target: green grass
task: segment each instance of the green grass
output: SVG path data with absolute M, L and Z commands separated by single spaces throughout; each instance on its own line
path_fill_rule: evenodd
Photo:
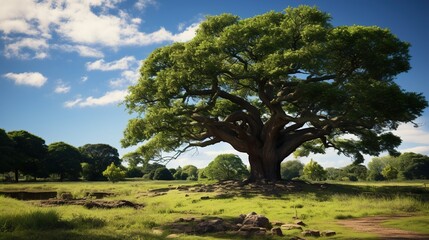
M 213 197 L 220 193 L 190 192 L 171 190 L 165 195 L 153 197 L 144 196 L 148 190 L 160 188 L 174 188 L 180 185 L 191 185 L 199 182 L 179 181 L 127 181 L 113 184 L 105 182 L 49 183 L 24 183 L 0 185 L 0 190 L 53 190 L 59 192 L 71 192 L 76 197 L 82 197 L 87 191 L 111 192 L 115 194 L 105 200 L 122 199 L 145 204 L 143 209 L 124 208 L 107 210 L 103 209 L 86 209 L 81 206 L 40 207 L 36 205 L 37 201 L 20 201 L 0 196 L 0 230 L 0 239 L 41 239 L 57 239 L 59 235 L 63 239 L 164 239 L 169 234 L 167 224 L 180 218 L 217 216 L 227 219 L 236 218 L 241 214 L 253 211 L 265 215 L 272 221 L 293 222 L 292 217 L 297 216 L 307 224 L 309 229 L 334 230 L 338 234 L 328 239 L 376 239 L 373 234 L 354 232 L 337 224 L 340 219 L 369 216 L 383 215 L 412 214 L 416 220 L 411 219 L 409 225 L 399 225 L 404 228 L 421 232 L 427 222 L 414 223 L 429 217 L 428 190 L 415 183 L 408 185 L 404 184 L 397 186 L 393 184 L 384 185 L 332 183 L 326 184 L 327 188 L 321 188 L 320 184 L 304 185 L 300 191 L 275 196 L 258 194 L 238 195 L 217 199 Z M 244 239 L 235 235 L 221 233 L 201 236 L 180 234 L 180 239 Z M 283 231 L 289 237 L 300 235 L 299 231 Z M 164 229 L 162 234 L 154 233 L 153 228 Z M 267 239 L 285 239 L 285 237 L 267 237 Z M 209 200 L 201 200 L 201 196 L 209 196 Z M 394 226 L 397 222 L 388 222 Z M 37 222 L 44 223 L 39 226 Z
M 382 224 L 384 225 L 384 226 L 392 228 L 396 228 L 404 230 L 417 232 L 425 234 L 429 234 L 429 220 L 428 216 L 411 216 L 413 217 L 408 217 L 401 219 L 390 220 Z

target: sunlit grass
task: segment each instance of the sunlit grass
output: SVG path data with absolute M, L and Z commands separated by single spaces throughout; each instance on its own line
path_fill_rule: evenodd
M 144 203 L 146 207 L 139 209 L 128 208 L 110 209 L 87 209 L 82 206 L 59 206 L 46 208 L 35 205 L 36 201 L 21 201 L 0 196 L 0 225 L 8 220 L 9 227 L 0 235 L 0 239 L 28 239 L 29 235 L 33 239 L 55 239 L 60 235 L 67 239 L 165 239 L 169 229 L 164 229 L 164 234 L 153 234 L 152 228 L 163 228 L 166 224 L 181 218 L 217 216 L 227 219 L 235 218 L 242 214 L 253 212 L 266 215 L 271 221 L 293 222 L 293 217 L 299 217 L 312 229 L 337 231 L 337 235 L 329 239 L 375 239 L 373 235 L 365 233 L 358 233 L 337 224 L 339 220 L 344 218 L 383 215 L 411 214 L 423 218 L 429 216 L 429 207 L 428 202 L 413 196 L 427 196 L 428 192 L 418 193 L 414 195 L 404 194 L 408 190 L 401 188 L 397 194 L 393 188 L 378 194 L 380 188 L 370 185 L 355 185 L 352 190 L 343 185 L 330 185 L 327 190 L 312 187 L 295 192 L 278 196 L 266 196 L 261 194 L 245 196 L 237 195 L 219 199 L 215 198 L 218 192 L 185 192 L 174 189 L 179 185 L 192 185 L 200 182 L 180 181 L 127 181 L 113 184 L 106 182 L 48 183 L 25 183 L 0 185 L 0 190 L 53 190 L 59 192 L 70 192 L 77 198 L 83 197 L 87 191 L 98 192 L 111 192 L 115 194 L 105 200 L 122 199 L 138 203 Z M 241 237 L 224 234 L 216 234 L 200 236 L 190 235 L 181 235 L 180 239 L 237 239 Z M 50 230 L 46 231 L 36 225 L 26 228 L 15 221 L 10 220 L 24 218 L 30 223 L 41 216 Z M 148 190 L 159 188 L 172 188 L 166 195 L 151 197 L 145 196 Z M 300 235 L 299 231 L 283 231 L 289 237 Z M 270 236 L 268 239 L 285 239 Z M 411 192 L 415 191 L 416 187 L 410 186 Z M 418 232 L 424 227 L 416 227 Z M 204 200 L 200 197 L 210 197 Z

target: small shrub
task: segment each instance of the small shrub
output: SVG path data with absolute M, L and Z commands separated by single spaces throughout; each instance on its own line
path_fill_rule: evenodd
M 124 179 L 126 174 L 126 172 L 122 170 L 113 163 L 111 163 L 102 174 L 103 174 L 103 176 L 107 177 L 109 181 L 113 182 L 113 183 Z

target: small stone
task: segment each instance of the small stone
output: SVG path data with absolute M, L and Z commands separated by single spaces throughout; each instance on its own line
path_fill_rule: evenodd
M 208 196 L 203 196 L 199 199 L 203 200 L 207 200 L 211 198 Z
M 270 223 L 273 225 L 271 226 L 278 226 L 279 227 L 283 225 L 284 223 L 283 222 L 275 221 Z
M 336 232 L 331 230 L 324 230 L 326 231 L 322 231 L 321 234 L 323 236 L 328 236 L 326 237 L 331 236 L 337 235 L 336 234 Z
M 283 236 L 283 234 L 281 228 L 277 227 L 271 229 L 271 234 L 275 236 Z
M 293 224 L 285 224 L 281 225 L 281 228 L 286 230 L 290 230 L 297 229 L 302 230 L 302 226 L 301 225 Z
M 305 237 L 309 236 L 320 237 L 320 231 L 316 230 L 304 230 L 301 234 Z
M 296 219 L 295 224 L 302 226 L 308 226 L 301 220 L 297 220 Z

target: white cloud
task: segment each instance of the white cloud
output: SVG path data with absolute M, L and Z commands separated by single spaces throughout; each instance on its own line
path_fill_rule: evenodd
M 109 85 L 113 88 L 122 88 L 126 86 L 128 86 L 132 84 L 135 84 L 139 78 L 140 74 L 140 71 L 139 71 L 143 63 L 143 61 L 140 61 L 140 64 L 134 68 L 132 69 L 126 70 L 121 73 L 121 77 L 109 81 Z
M 192 38 L 199 24 L 192 24 L 183 31 L 175 34 L 160 26 L 159 30 L 149 33 L 142 32 L 138 29 L 143 19 L 133 17 L 121 10 L 115 9 L 116 5 L 123 0 L 93 0 L 89 1 L 63 0 L 38 1 L 26 0 L 18 1 L 3 1 L 0 10 L 0 31 L 12 38 L 6 42 L 7 47 L 5 53 L 9 57 L 30 58 L 31 55 L 22 53 L 22 48 L 37 52 L 33 55 L 39 58 L 46 58 L 47 40 L 60 42 L 80 46 L 68 51 L 77 51 L 81 56 L 98 57 L 102 56 L 100 52 L 87 46 L 113 47 L 114 48 L 127 45 L 136 45 L 140 46 L 159 43 L 167 41 L 186 41 Z M 17 33 L 24 36 L 28 39 L 39 39 L 39 45 L 26 43 L 12 35 Z M 135 6 L 142 9 L 157 2 L 150 0 L 139 0 Z M 52 39 L 52 35 L 58 35 L 58 39 Z
M 87 46 L 81 45 L 74 45 L 65 44 L 61 45 L 55 45 L 52 47 L 66 52 L 75 52 L 79 54 L 80 56 L 85 57 L 90 57 L 99 58 L 104 57 L 104 54 L 100 51 L 96 49 Z
M 92 62 L 88 62 L 86 65 L 88 71 L 95 70 L 106 71 L 121 70 L 125 70 L 138 63 L 134 56 L 127 56 L 118 60 L 110 62 L 106 62 L 102 59 Z
M 46 40 L 47 39 L 28 38 L 24 38 L 12 43 L 8 44 L 5 45 L 5 56 L 8 58 L 17 57 L 15 58 L 26 59 L 34 58 L 38 59 L 42 59 L 47 57 L 47 53 L 46 52 L 48 48 L 48 44 Z M 29 51 L 34 52 L 33 56 L 32 57 Z
M 88 76 L 82 76 L 80 80 L 83 82 L 86 82 L 88 80 Z
M 137 1 L 134 6 L 139 10 L 142 10 L 146 8 L 150 5 L 156 5 L 156 2 L 153 0 L 137 0 Z
M 180 42 L 185 42 L 191 40 L 196 35 L 196 31 L 198 28 L 200 24 L 201 23 L 194 23 L 189 26 L 182 32 L 178 34 L 176 34 L 172 37 L 173 41 Z M 184 27 L 182 26 L 178 26 L 182 28 Z
M 128 93 L 128 91 L 126 90 L 116 90 L 114 91 L 106 92 L 102 97 L 96 98 L 91 96 L 84 99 L 80 97 L 74 100 L 68 101 L 64 103 L 64 106 L 68 108 L 79 107 L 103 106 L 118 103 L 123 101 Z
M 400 150 L 401 153 L 410 152 L 418 153 L 426 155 L 429 155 L 429 145 L 425 146 L 420 146 L 414 147 L 403 149 Z
M 38 72 L 26 72 L 22 73 L 8 73 L 3 76 L 5 77 L 12 80 L 18 85 L 26 85 L 35 87 L 39 87 L 43 86 L 46 82 L 47 78 L 40 73 Z
M 414 127 L 414 125 L 409 123 L 410 124 L 404 124 L 400 125 L 396 131 L 393 131 L 393 134 L 400 136 L 403 141 L 404 142 L 420 144 L 425 144 L 429 145 L 429 132 L 424 129 L 425 128 L 419 127 Z M 421 121 L 423 118 L 417 120 L 417 122 Z
M 69 84 L 65 83 L 60 80 L 61 81 L 58 81 L 56 86 L 54 90 L 55 93 L 59 94 L 63 94 L 67 93 L 71 90 L 71 86 Z

